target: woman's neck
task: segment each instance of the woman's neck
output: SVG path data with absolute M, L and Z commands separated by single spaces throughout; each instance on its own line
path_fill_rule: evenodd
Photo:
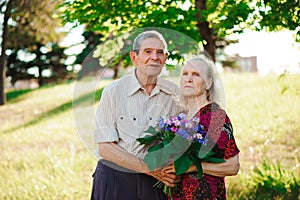
M 199 96 L 195 97 L 194 95 L 194 97 L 190 97 L 187 99 L 188 103 L 188 111 L 187 115 L 188 119 L 191 119 L 200 109 L 201 108 L 206 105 L 210 103 L 211 102 L 207 100 L 206 95 L 206 94 Z

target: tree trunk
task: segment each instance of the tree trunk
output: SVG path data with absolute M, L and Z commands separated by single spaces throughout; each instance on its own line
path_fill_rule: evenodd
M 213 31 L 209 26 L 209 22 L 207 22 L 205 18 L 202 16 L 201 15 L 204 10 L 207 10 L 206 5 L 206 0 L 195 0 L 195 4 L 198 11 L 196 15 L 197 25 L 198 29 L 199 27 L 199 32 L 203 40 L 204 39 L 206 42 L 206 44 L 204 44 L 204 48 L 214 62 L 216 61 L 216 47 L 215 42 L 216 42 L 214 34 L 213 36 Z
M 39 86 L 43 86 L 44 84 L 44 80 L 42 76 L 42 68 L 39 63 L 38 67 L 38 71 L 39 75 L 38 80 Z
M 11 0 L 7 2 L 6 9 L 4 13 L 3 27 L 2 34 L 1 54 L 0 59 L 0 100 L 0 105 L 4 105 L 6 102 L 5 86 L 6 84 L 6 70 L 7 58 L 5 53 L 6 51 L 8 36 L 8 21 L 10 17 L 10 12 L 11 8 L 12 0 Z
M 116 65 L 113 70 L 114 70 L 113 80 L 114 78 L 114 80 L 118 79 L 118 74 L 119 70 L 118 65 Z

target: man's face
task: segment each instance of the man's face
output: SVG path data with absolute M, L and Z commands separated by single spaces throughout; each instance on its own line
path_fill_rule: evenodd
M 138 52 L 131 52 L 130 55 L 131 59 L 133 63 L 137 68 L 137 74 L 146 77 L 156 77 L 160 74 L 162 69 L 165 64 L 166 60 L 168 56 L 168 53 L 164 50 L 165 48 L 161 40 L 160 40 L 156 38 L 149 38 L 144 40 L 143 40 L 141 44 L 140 49 L 138 49 Z

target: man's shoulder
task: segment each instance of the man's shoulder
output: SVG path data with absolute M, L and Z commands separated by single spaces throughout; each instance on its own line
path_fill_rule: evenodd
M 158 83 L 162 90 L 165 92 L 178 95 L 180 91 L 179 87 L 174 83 L 169 80 L 163 79 L 164 78 L 159 78 L 158 81 Z
M 132 78 L 130 74 L 126 75 L 124 77 L 114 80 L 106 86 L 105 85 L 104 91 L 111 91 L 116 89 L 120 87 L 121 86 L 125 86 L 123 85 L 128 84 L 128 81 Z

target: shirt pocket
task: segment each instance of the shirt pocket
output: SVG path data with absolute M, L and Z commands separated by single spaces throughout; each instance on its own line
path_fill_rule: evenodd
M 147 129 L 149 121 L 148 123 L 143 116 L 132 115 L 128 115 L 120 114 L 117 119 L 117 127 L 120 138 L 124 140 L 128 139 L 130 139 L 125 137 L 137 138 L 140 137 L 144 135 L 144 131 Z

